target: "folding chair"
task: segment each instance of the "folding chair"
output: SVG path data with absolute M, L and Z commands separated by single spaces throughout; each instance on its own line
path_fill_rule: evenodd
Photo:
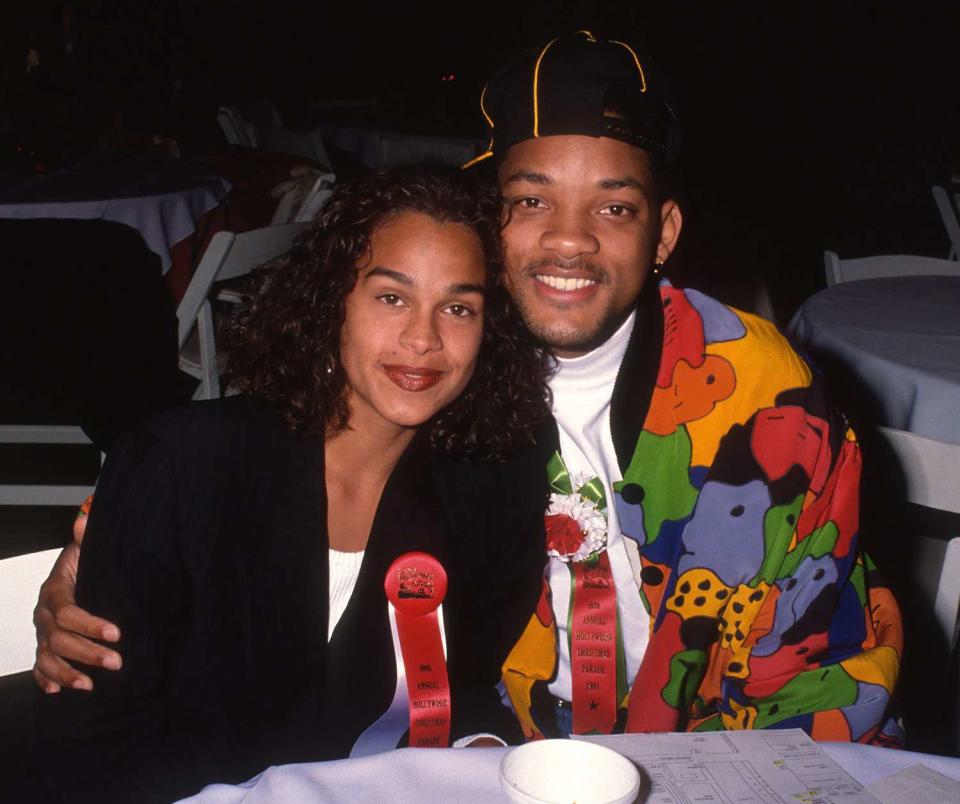
M 0 486 L 0 505 L 11 506 L 78 506 L 95 490 L 93 485 L 5 484 Z M 80 427 L 65 425 L 2 425 L 0 429 L 0 443 L 13 444 L 41 444 L 76 445 L 93 444 Z
M 335 174 L 329 173 L 319 173 L 315 170 L 309 169 L 299 175 L 295 174 L 303 167 L 293 170 L 294 178 L 283 183 L 274 188 L 270 193 L 276 197 L 280 193 L 280 199 L 271 221 L 271 225 L 295 222 L 310 222 L 315 219 L 323 205 L 332 193 L 332 187 L 336 179 Z
M 947 256 L 948 260 L 960 260 L 960 222 L 958 218 L 955 204 L 956 195 L 952 201 L 950 196 L 944 188 L 939 186 L 932 186 L 932 191 L 936 205 L 943 221 L 950 243 L 950 249 Z
M 303 223 L 290 223 L 285 225 L 270 226 L 242 233 L 219 232 L 212 238 L 177 310 L 178 328 L 178 342 L 181 370 L 200 380 L 194 399 L 210 399 L 220 397 L 219 370 L 212 308 L 208 296 L 214 282 L 237 278 L 245 275 L 255 268 L 284 253 L 289 249 L 294 239 L 309 226 Z M 195 329 L 197 342 L 188 345 L 188 340 Z
M 915 505 L 899 514 L 891 510 L 897 555 L 888 555 L 889 567 L 905 617 L 906 647 L 899 684 L 908 748 L 927 752 L 956 754 L 960 748 L 960 647 L 958 636 L 960 605 L 960 526 L 956 515 L 960 513 L 960 444 L 946 443 L 882 426 L 876 430 L 878 452 L 870 458 L 872 466 L 893 482 L 876 491 L 885 494 L 895 507 L 904 502 Z
M 903 476 L 906 502 L 960 515 L 960 445 L 941 442 L 904 431 L 880 426 L 878 434 L 898 463 Z M 960 613 L 960 534 L 948 540 L 922 536 L 916 539 L 915 553 L 926 566 L 941 564 L 940 572 L 933 574 L 928 572 L 922 573 L 929 580 L 936 576 L 936 587 L 928 589 L 933 602 L 933 615 L 948 645 L 956 645 L 958 620 Z
M 245 123 L 238 109 L 233 106 L 222 106 L 219 110 L 217 120 L 229 144 L 243 147 L 256 148 L 258 144 L 254 127 L 249 124 Z
M 886 255 L 852 259 L 840 259 L 835 252 L 826 251 L 824 255 L 826 282 L 828 287 L 845 282 L 877 278 L 932 275 L 960 276 L 960 262 L 929 257 L 910 255 Z
M 28 670 L 34 665 L 36 641 L 32 615 L 37 600 L 39 588 L 48 575 L 61 550 L 57 548 L 0 560 L 0 677 Z

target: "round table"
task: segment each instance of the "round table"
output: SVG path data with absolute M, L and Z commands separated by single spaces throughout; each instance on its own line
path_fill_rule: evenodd
M 787 329 L 798 345 L 833 374 L 845 371 L 871 399 L 869 406 L 877 424 L 908 431 L 933 439 L 960 444 L 960 312 L 960 276 L 919 276 L 862 280 L 835 285 L 811 297 L 801 307 Z
M 172 160 L 120 156 L 94 158 L 54 173 L 38 176 L 7 177 L 0 189 L 0 218 L 70 218 L 110 220 L 131 226 L 140 232 L 149 249 L 159 256 L 164 274 L 169 270 L 173 261 L 170 248 L 194 234 L 199 219 L 219 205 L 231 189 L 230 183 L 220 177 L 199 174 L 189 165 Z
M 211 784 L 200 793 L 184 801 L 193 804 L 268 804 L 291 801 L 321 801 L 333 804 L 352 802 L 405 802 L 425 804 L 455 801 L 463 804 L 508 802 L 500 788 L 499 763 L 508 749 L 491 748 L 459 749 L 415 749 L 405 748 L 363 758 L 272 767 L 243 785 Z M 869 785 L 914 765 L 922 764 L 952 779 L 960 780 L 960 759 L 847 743 L 820 743 L 825 753 L 861 784 Z

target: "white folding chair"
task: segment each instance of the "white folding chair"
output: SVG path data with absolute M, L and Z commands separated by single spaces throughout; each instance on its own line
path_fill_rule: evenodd
M 826 281 L 828 287 L 845 282 L 876 278 L 931 275 L 960 276 L 960 262 L 930 257 L 911 255 L 886 255 L 852 259 L 840 259 L 835 252 L 826 251 L 824 255 Z
M 296 237 L 309 226 L 303 223 L 292 223 L 276 226 L 270 226 L 242 233 L 219 232 L 212 238 L 177 310 L 179 359 L 180 369 L 202 381 L 193 398 L 209 399 L 220 397 L 219 367 L 217 360 L 215 332 L 212 309 L 208 296 L 213 282 L 241 277 L 260 265 L 286 252 Z M 188 340 L 195 329 L 196 333 L 195 349 L 188 347 Z
M 309 223 L 315 220 L 323 206 L 333 193 L 332 185 L 335 180 L 334 174 L 325 173 L 319 176 L 305 196 L 294 216 L 294 222 Z
M 939 212 L 943 221 L 950 243 L 950 248 L 947 256 L 948 260 L 960 260 L 960 224 L 958 220 L 955 202 L 942 186 L 932 186 L 932 192 Z
M 904 431 L 883 427 L 877 429 L 880 437 L 899 464 L 903 477 L 906 501 L 927 507 L 960 515 L 960 445 L 941 442 Z M 948 645 L 955 645 L 960 611 L 960 535 L 948 540 L 927 536 L 911 537 L 911 548 L 919 564 L 923 565 L 925 572 L 918 573 L 921 581 L 936 578 L 936 587 L 927 590 L 932 601 L 934 617 Z M 939 572 L 930 572 L 939 565 Z
M 0 505 L 9 506 L 79 506 L 94 490 L 94 486 L 90 485 L 12 484 L 1 484 L 0 489 Z M 85 445 L 93 443 L 79 427 L 64 425 L 1 425 L 0 430 L 0 443 L 11 444 L 36 444 Z
M 0 677 L 31 669 L 34 663 L 36 644 L 35 632 L 32 617 L 40 586 L 47 577 L 61 550 L 57 548 L 0 560 Z
M 244 147 L 254 148 L 258 145 L 254 127 L 244 121 L 238 109 L 233 106 L 220 106 L 218 116 L 218 122 L 229 144 Z
M 271 225 L 293 222 L 310 222 L 314 220 L 325 202 L 332 194 L 332 187 L 336 178 L 333 173 L 320 173 L 312 169 L 305 169 L 301 166 L 291 171 L 293 178 L 274 187 L 270 194 L 276 197 L 280 192 L 278 205 L 271 220 Z

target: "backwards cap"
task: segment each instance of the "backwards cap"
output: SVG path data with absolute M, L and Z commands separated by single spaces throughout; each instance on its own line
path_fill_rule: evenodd
M 492 156 L 503 157 L 511 146 L 527 139 L 555 135 L 583 135 L 618 139 L 667 159 L 675 155 L 676 119 L 666 88 L 647 55 L 620 41 L 598 39 L 587 30 L 552 39 L 544 46 L 526 51 L 506 66 L 487 84 L 481 96 L 481 109 L 489 129 L 490 141 L 487 151 L 463 167 L 468 167 Z M 615 109 L 615 115 L 603 114 Z

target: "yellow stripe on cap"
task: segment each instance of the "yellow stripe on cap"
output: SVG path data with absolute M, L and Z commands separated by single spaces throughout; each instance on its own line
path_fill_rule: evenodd
M 472 159 L 466 163 L 460 168 L 463 170 L 468 169 L 476 164 L 493 156 L 494 154 L 492 150 L 488 149 L 486 152 Z
M 645 93 L 647 88 L 645 76 L 642 66 L 636 53 L 629 45 L 621 41 L 611 40 L 611 43 L 619 45 L 627 50 L 631 55 L 639 72 L 641 80 L 641 92 Z
M 494 123 L 492 119 L 485 108 L 485 95 L 487 90 L 487 86 L 485 85 L 482 91 L 480 101 L 480 105 L 481 111 L 484 117 L 491 129 L 494 129 Z
M 533 78 L 533 137 L 539 137 L 539 115 L 538 92 L 539 73 L 541 62 L 549 48 L 559 39 L 557 37 L 549 42 L 544 47 L 540 53 L 536 61 Z
M 596 43 L 596 39 L 592 32 L 588 30 L 581 30 L 576 32 L 578 34 L 582 34 L 586 36 L 589 42 Z

